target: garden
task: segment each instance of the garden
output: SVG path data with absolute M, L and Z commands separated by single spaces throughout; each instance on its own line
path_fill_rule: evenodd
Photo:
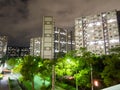
M 106 87 L 120 83 L 120 71 L 119 73 L 120 67 L 119 65 L 120 61 L 120 48 L 118 47 L 117 47 L 110 50 L 110 54 L 108 55 L 97 55 L 93 53 L 88 51 L 84 48 L 80 48 L 80 50 L 78 51 L 73 51 L 69 52 L 66 54 L 60 53 L 58 54 L 58 58 L 53 60 L 43 59 L 39 57 L 33 56 L 28 55 L 20 58 L 11 58 L 6 61 L 7 67 L 10 71 L 11 69 L 12 74 L 17 75 L 17 80 L 13 80 L 10 78 L 9 77 L 10 88 L 13 88 L 10 90 L 15 90 L 14 87 L 14 86 L 18 86 L 19 89 L 16 90 L 51 90 L 51 88 L 55 88 L 55 90 L 90 90 L 94 88 L 94 90 L 99 90 L 105 87 Z M 54 69 L 53 71 L 53 67 L 54 65 Z M 51 77 L 54 76 L 54 78 Z M 53 82 L 54 80 L 54 84 Z M 20 89 L 19 87 L 20 85 Z

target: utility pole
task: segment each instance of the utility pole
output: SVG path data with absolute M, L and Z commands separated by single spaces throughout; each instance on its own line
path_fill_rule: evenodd
M 52 67 L 52 90 L 55 90 L 55 68 L 53 64 Z
M 76 79 L 76 90 L 78 90 L 78 83 L 77 85 L 78 81 L 77 83 L 77 77 Z M 77 75 L 77 70 L 76 73 Z
M 93 73 L 92 64 L 90 64 L 91 72 L 91 90 L 94 90 L 93 85 Z

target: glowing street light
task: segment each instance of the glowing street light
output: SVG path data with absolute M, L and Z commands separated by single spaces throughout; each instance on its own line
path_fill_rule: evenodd
M 97 88 L 99 86 L 99 82 L 96 80 L 94 80 L 94 84 Z

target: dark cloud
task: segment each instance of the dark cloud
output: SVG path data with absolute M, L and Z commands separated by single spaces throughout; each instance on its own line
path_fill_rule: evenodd
M 25 46 L 23 45 L 29 46 L 29 39 L 32 37 L 37 37 L 42 35 L 42 17 L 45 16 L 52 16 L 54 17 L 56 26 L 69 26 L 74 25 L 74 19 L 78 17 L 96 14 L 102 12 L 116 9 L 120 10 L 120 0 L 0 0 L 0 35 L 8 35 L 9 43 L 11 45 Z

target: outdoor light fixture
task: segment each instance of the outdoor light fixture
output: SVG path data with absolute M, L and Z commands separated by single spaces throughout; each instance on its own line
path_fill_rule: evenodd
M 99 85 L 99 84 L 97 80 L 94 80 L 94 84 L 97 88 Z

